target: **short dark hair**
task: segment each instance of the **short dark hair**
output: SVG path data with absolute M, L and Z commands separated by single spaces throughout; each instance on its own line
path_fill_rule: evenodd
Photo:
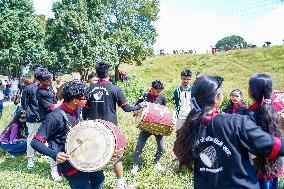
M 92 78 L 96 77 L 96 74 L 94 73 L 92 73 L 88 75 L 88 80 L 92 79 Z
M 32 67 L 32 71 L 34 72 L 39 68 L 44 68 L 43 65 L 39 64 L 34 64 Z
M 107 78 L 109 75 L 109 66 L 110 68 L 109 64 L 106 64 L 108 63 L 102 61 L 102 62 L 97 63 L 95 67 L 96 71 L 96 73 L 98 77 L 104 79 L 102 78 Z
M 73 100 L 73 99 L 85 97 L 87 96 L 86 91 L 86 85 L 84 83 L 76 81 L 70 81 L 64 85 L 62 95 L 64 99 L 64 102 L 68 102 L 67 103 Z
M 231 91 L 230 95 L 232 95 L 232 93 L 239 93 L 242 98 L 243 96 L 243 94 L 241 90 L 239 89 L 235 89 Z
M 156 81 L 153 81 L 151 86 L 153 89 L 162 90 L 164 89 L 163 83 L 159 80 L 154 80 Z
M 181 76 L 188 77 L 192 77 L 192 73 L 189 69 L 185 69 L 181 72 Z
M 50 72 L 45 68 L 40 68 L 42 67 L 38 68 L 35 70 L 35 72 L 34 76 L 36 80 L 43 81 L 47 81 L 51 80 L 52 76 Z

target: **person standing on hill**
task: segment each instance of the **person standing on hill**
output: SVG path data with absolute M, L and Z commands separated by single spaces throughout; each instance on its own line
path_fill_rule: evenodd
M 36 72 L 34 69 L 34 75 L 31 80 L 32 83 L 30 84 L 23 90 L 21 100 L 21 105 L 23 109 L 27 114 L 26 121 L 26 125 L 28 129 L 27 146 L 27 155 L 28 161 L 27 168 L 29 169 L 33 169 L 35 165 L 34 159 L 35 155 L 35 151 L 34 150 L 30 145 L 30 143 L 35 134 L 38 130 L 41 125 L 40 118 L 39 120 L 38 104 L 36 96 L 37 85 L 39 84 L 39 80 L 36 76 Z
M 277 114 L 275 111 L 273 104 L 271 100 L 273 89 L 273 83 L 271 77 L 265 74 L 257 74 L 249 80 L 249 85 L 248 92 L 249 96 L 253 103 L 247 110 L 247 114 L 256 124 L 260 126 L 263 131 L 277 138 L 281 138 L 281 134 Z M 280 157 L 273 157 L 275 158 L 258 156 L 254 160 L 254 164 L 256 169 L 256 173 L 258 177 L 260 185 L 260 189 L 278 189 L 278 177 L 282 174 L 283 170 L 283 163 Z M 277 144 L 280 148 L 281 141 L 277 139 Z
M 151 89 L 148 93 L 146 93 L 139 99 L 138 100 L 136 104 L 137 105 L 145 101 L 148 102 L 159 104 L 165 106 L 166 106 L 166 100 L 164 96 L 161 93 L 164 88 L 163 84 L 160 80 L 156 80 L 152 82 Z M 151 133 L 142 130 L 139 135 L 134 153 L 134 163 L 131 172 L 134 175 L 136 175 L 140 166 L 141 156 L 142 151 L 148 139 L 152 134 Z M 154 168 L 160 171 L 164 171 L 164 169 L 160 163 L 160 160 L 162 156 L 165 151 L 166 146 L 165 145 L 165 137 L 162 135 L 155 135 L 153 134 L 155 136 L 157 144 L 157 148 L 156 153 L 154 157 Z M 133 116 L 137 115 L 135 112 Z
M 173 99 L 172 99 L 176 110 L 177 116 L 176 127 L 176 131 L 178 131 L 183 125 L 185 121 L 187 116 L 191 110 L 191 101 L 190 103 L 191 96 L 191 92 L 192 88 L 190 85 L 191 78 L 192 76 L 192 72 L 188 69 L 186 69 L 181 72 L 181 86 L 174 91 L 173 95 Z
M 55 94 L 51 85 L 51 81 L 52 77 L 51 73 L 45 68 L 38 68 L 35 75 L 40 82 L 37 88 L 36 92 L 36 96 L 38 103 L 39 118 L 41 123 L 43 123 L 50 112 L 51 112 L 56 108 L 58 107 L 57 102 L 57 100 Z M 55 163 L 54 159 L 50 158 L 51 174 L 52 177 L 54 181 L 61 181 L 62 179 L 60 175 L 58 174 L 56 162 Z
M 101 62 L 96 65 L 96 74 L 99 79 L 97 83 L 91 85 L 88 90 L 89 92 L 88 99 L 85 107 L 82 113 L 84 119 L 92 119 L 90 120 L 100 119 L 105 120 L 111 122 L 117 126 L 117 120 L 116 103 L 120 107 L 126 112 L 130 112 L 135 111 L 141 109 L 141 104 L 134 106 L 129 105 L 125 98 L 125 97 L 120 88 L 120 87 L 113 85 L 109 80 L 109 66 L 106 62 Z M 117 189 L 123 189 L 134 188 L 131 186 L 127 186 L 127 185 L 123 177 L 123 167 L 121 159 L 114 166 L 114 171 L 116 175 L 117 179 Z

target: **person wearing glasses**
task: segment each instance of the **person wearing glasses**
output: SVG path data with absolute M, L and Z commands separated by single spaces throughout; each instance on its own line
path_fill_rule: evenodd
M 26 137 L 24 136 L 25 130 L 26 117 L 26 113 L 22 111 L 16 114 L 13 119 L 10 123 L 2 133 L 0 137 L 0 146 L 6 153 L 5 157 L 9 158 L 9 157 L 13 158 L 20 155 L 25 154 L 27 147 Z
M 179 160 L 181 166 L 185 166 L 193 173 L 194 183 L 194 188 L 199 189 L 226 189 L 230 188 L 239 189 L 259 189 L 260 187 L 254 165 L 252 161 L 251 154 L 261 157 L 267 157 L 271 159 L 284 155 L 284 139 L 272 136 L 266 132 L 246 115 L 220 113 L 219 111 L 223 100 L 222 89 L 222 78 L 210 76 L 199 76 L 193 84 L 191 95 L 192 109 L 187 118 L 184 125 L 177 134 L 178 136 L 174 145 L 174 151 Z
M 75 126 L 79 121 L 80 117 L 80 113 L 79 109 L 85 106 L 87 99 L 85 95 L 86 93 L 86 86 L 82 82 L 74 81 L 70 81 L 64 85 L 62 94 L 64 99 L 64 103 L 59 107 L 50 112 L 42 124 L 31 143 L 32 147 L 37 151 L 42 154 L 46 155 L 50 157 L 57 162 L 57 167 L 59 172 L 63 174 L 63 175 L 69 183 L 71 189 L 85 189 L 89 188 L 102 189 L 104 182 L 104 176 L 103 171 L 89 172 L 82 172 L 73 167 L 68 160 L 70 156 L 66 154 L 65 147 L 66 139 L 69 128 Z M 44 145 L 47 141 L 48 146 Z

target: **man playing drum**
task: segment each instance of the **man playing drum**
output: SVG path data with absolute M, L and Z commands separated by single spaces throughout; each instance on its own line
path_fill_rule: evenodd
M 64 99 L 64 103 L 58 108 L 49 113 L 39 130 L 32 141 L 31 144 L 34 149 L 39 152 L 50 157 L 57 162 L 58 171 L 63 174 L 66 179 L 68 180 L 69 184 L 72 189 L 84 189 L 89 188 L 96 189 L 100 189 L 103 187 L 104 179 L 104 175 L 102 171 L 92 172 L 82 172 L 76 169 L 67 160 L 71 157 L 65 153 L 65 145 L 67 133 L 69 129 L 78 123 L 79 119 L 79 113 L 78 108 L 84 107 L 86 103 L 86 88 L 84 84 L 80 82 L 71 81 L 65 84 L 62 95 Z M 48 142 L 48 147 L 44 144 Z
M 89 92 L 88 100 L 84 109 L 83 110 L 83 118 L 92 120 L 99 119 L 105 120 L 111 122 L 116 125 L 117 125 L 116 103 L 126 112 L 135 111 L 141 109 L 141 105 L 132 106 L 128 104 L 126 100 L 124 95 L 119 87 L 112 84 L 109 80 L 109 66 L 106 62 L 101 62 L 96 65 L 96 73 L 98 78 L 99 78 L 98 82 L 90 86 L 88 90 Z M 117 188 L 122 189 L 133 188 L 127 185 L 123 177 L 123 166 L 121 160 L 114 165 L 114 169 L 117 179 Z
M 165 97 L 160 93 L 163 89 L 163 85 L 161 81 L 157 80 L 156 80 L 152 82 L 151 90 L 147 93 L 146 93 L 138 100 L 136 104 L 138 104 L 145 101 L 153 103 L 160 104 L 166 106 L 166 101 Z M 148 139 L 152 134 L 150 133 L 145 131 L 141 131 L 138 138 L 136 148 L 134 154 L 134 163 L 131 172 L 134 175 L 136 175 L 140 165 L 141 155 L 143 149 Z M 165 141 L 164 136 L 160 135 L 154 135 L 156 139 L 157 145 L 157 149 L 154 160 L 156 170 L 163 171 L 164 169 L 159 162 L 165 150 Z

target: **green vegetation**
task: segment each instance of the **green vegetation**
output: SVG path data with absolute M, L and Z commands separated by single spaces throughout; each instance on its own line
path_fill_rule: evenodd
M 241 50 L 223 53 L 219 53 L 215 56 L 211 55 L 189 55 L 161 56 L 146 60 L 139 68 L 131 65 L 122 65 L 121 67 L 133 80 L 129 83 L 118 83 L 127 94 L 127 98 L 133 104 L 143 91 L 147 91 L 150 87 L 152 80 L 159 79 L 165 84 L 164 94 L 170 101 L 171 94 L 174 89 L 179 86 L 180 82 L 179 74 L 182 69 L 189 68 L 194 72 L 193 81 L 197 73 L 212 75 L 219 75 L 225 77 L 224 86 L 224 95 L 227 96 L 232 89 L 239 88 L 244 92 L 246 101 L 248 103 L 247 90 L 247 83 L 249 78 L 256 73 L 265 73 L 270 74 L 275 82 L 275 89 L 284 89 L 284 47 L 271 47 L 273 48 Z M 137 188 L 144 189 L 154 188 L 157 189 L 184 189 L 192 188 L 193 184 L 192 180 L 187 172 L 176 174 L 169 172 L 160 173 L 153 170 L 152 161 L 156 147 L 156 143 L 153 137 L 150 138 L 142 154 L 142 167 L 134 178 L 130 173 L 133 160 L 133 153 L 138 135 L 139 131 L 134 125 L 134 119 L 130 113 L 124 113 L 119 108 L 119 126 L 127 137 L 127 147 L 128 153 L 124 158 L 125 176 L 129 183 L 136 185 Z M 26 170 L 26 158 L 22 157 L 15 159 L 3 159 L 4 152 L 0 150 L 0 189 L 17 188 L 68 188 L 66 181 L 59 183 L 54 183 L 49 174 L 49 164 L 47 160 L 42 160 L 38 157 L 35 171 Z M 161 161 L 162 166 L 168 167 L 174 158 L 171 151 L 175 136 L 174 134 L 166 138 L 167 151 Z M 116 183 L 115 175 L 112 170 L 105 170 L 106 179 L 105 188 L 113 188 Z M 11 119 L 11 113 L 14 107 L 5 107 L 3 118 L 0 123 L 1 130 L 8 124 Z M 283 186 L 284 180 L 282 175 L 279 186 Z
M 223 38 L 216 43 L 216 48 L 220 51 L 226 51 L 238 49 L 244 49 L 249 48 L 253 45 L 248 44 L 241 36 L 233 35 L 232 36 L 228 36 L 224 38 Z
M 148 57 L 153 55 L 152 45 L 154 44 L 157 34 L 153 23 L 158 19 L 159 7 L 159 0 L 112 0 L 108 1 L 94 0 L 79 0 L 75 1 L 65 0 L 54 2 L 52 10 L 54 14 L 54 18 L 46 18 L 43 16 L 35 16 L 31 0 L 14 1 L 14 0 L 0 1 L 0 74 L 22 77 L 20 67 L 37 63 L 43 64 L 48 67 L 49 71 L 53 73 L 60 71 L 64 73 L 79 72 L 84 79 L 93 68 L 95 64 L 103 60 L 108 62 L 116 71 L 116 79 L 118 76 L 118 71 L 119 65 L 130 63 L 140 64 Z

